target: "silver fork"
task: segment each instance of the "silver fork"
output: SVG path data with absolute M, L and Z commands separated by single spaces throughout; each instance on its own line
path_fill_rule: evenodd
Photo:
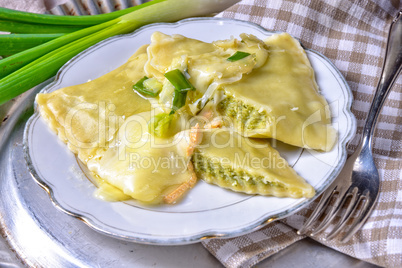
M 333 228 L 326 237 L 326 241 L 334 238 L 340 231 L 344 230 L 347 223 L 351 221 L 351 225 L 344 236 L 341 241 L 346 242 L 356 233 L 365 222 L 373 209 L 379 194 L 379 187 L 380 183 L 379 174 L 374 162 L 372 154 L 372 138 L 378 116 L 386 98 L 389 93 L 392 86 L 401 70 L 402 54 L 402 10 L 394 20 L 390 28 L 382 73 L 377 88 L 375 95 L 368 114 L 361 138 L 360 142 L 355 152 L 348 158 L 343 169 L 336 179 L 323 194 L 320 201 L 312 214 L 301 229 L 298 230 L 298 234 L 304 234 L 313 227 L 323 213 L 327 211 L 326 215 L 318 226 L 311 233 L 311 237 L 323 231 L 334 222 L 335 224 Z M 334 220 L 339 213 L 340 219 L 336 222 Z M 329 206 L 332 200 L 334 202 L 333 206 Z M 349 198 L 350 202 L 345 206 Z M 345 211 L 340 213 L 344 207 Z

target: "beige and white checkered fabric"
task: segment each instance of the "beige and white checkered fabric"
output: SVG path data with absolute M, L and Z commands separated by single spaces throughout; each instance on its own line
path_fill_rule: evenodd
M 244 0 L 217 16 L 232 18 L 254 22 L 269 30 L 284 31 L 300 39 L 304 46 L 319 51 L 330 59 L 343 74 L 353 92 L 354 98 L 352 110 L 357 119 L 358 127 L 357 136 L 349 146 L 351 151 L 356 147 L 380 74 L 390 24 L 402 6 L 402 2 L 398 0 L 391 1 L 379 0 L 362 0 L 358 1 L 348 0 L 323 1 L 319 0 Z M 402 111 L 402 80 L 400 75 L 382 110 L 374 139 L 374 158 L 380 174 L 381 182 L 379 201 L 369 220 L 350 242 L 342 244 L 337 241 L 325 242 L 319 237 L 314 238 L 321 243 L 353 257 L 385 267 L 402 267 Z M 303 238 L 297 235 L 295 230 L 300 228 L 312 210 L 312 206 L 279 222 L 273 223 L 261 230 L 234 239 L 215 239 L 204 242 L 204 246 L 227 267 L 249 267 L 289 245 Z

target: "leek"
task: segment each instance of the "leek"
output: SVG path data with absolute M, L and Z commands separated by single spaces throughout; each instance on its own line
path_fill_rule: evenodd
M 12 69 L 8 62 L 5 66 L 1 66 L 2 62 L 10 58 L 14 60 L 21 56 L 20 54 L 25 52 L 30 58 L 27 65 L 0 79 L 0 105 L 55 75 L 58 69 L 74 56 L 84 50 L 100 41 L 115 35 L 128 33 L 133 31 L 146 24 L 157 22 L 172 22 L 188 17 L 206 15 L 223 10 L 239 0 L 166 0 L 137 9 L 132 12 L 107 22 L 80 30 L 55 39 L 39 46 L 17 54 L 0 61 L 0 73 L 3 69 Z M 19 60 L 26 61 L 24 57 Z M 40 51 L 43 47 L 45 52 Z

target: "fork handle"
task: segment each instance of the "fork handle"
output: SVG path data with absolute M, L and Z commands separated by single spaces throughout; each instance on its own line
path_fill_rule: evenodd
M 402 56 L 402 9 L 393 21 L 390 28 L 388 38 L 386 51 L 383 66 L 382 73 L 368 114 L 362 136 L 361 143 L 362 147 L 368 146 L 371 151 L 371 141 L 375 126 L 382 107 L 389 92 L 397 77 L 401 70 Z

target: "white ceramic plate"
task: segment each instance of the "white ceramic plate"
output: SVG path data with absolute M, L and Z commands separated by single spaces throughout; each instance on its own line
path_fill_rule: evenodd
M 63 211 L 82 220 L 96 231 L 122 239 L 142 243 L 172 245 L 198 242 L 205 238 L 216 237 L 234 237 L 258 229 L 271 221 L 288 216 L 314 200 L 255 196 L 236 193 L 200 181 L 179 204 L 148 207 L 134 202 L 104 202 L 93 197 L 94 186 L 86 176 L 84 167 L 80 165 L 76 158 L 48 127 L 36 112 L 27 123 L 24 140 L 25 154 L 29 169 L 34 178 L 49 194 L 54 204 Z M 256 25 L 244 21 L 210 18 L 184 20 L 174 24 L 153 24 L 127 35 L 118 36 L 101 42 L 75 57 L 60 70 L 54 82 L 41 91 L 50 92 L 60 88 L 86 82 L 107 73 L 121 65 L 142 45 L 149 43 L 151 34 L 156 30 L 168 34 L 180 34 L 208 42 L 233 36 L 237 37 L 242 33 L 249 33 L 263 39 L 273 34 Z M 330 104 L 333 116 L 333 125 L 339 132 L 338 145 L 330 152 L 322 153 L 294 148 L 278 143 L 278 149 L 299 174 L 315 187 L 318 196 L 335 178 L 344 164 L 346 157 L 346 143 L 353 137 L 356 126 L 354 117 L 350 111 L 352 96 L 350 89 L 342 76 L 330 61 L 315 51 L 307 50 L 308 56 L 316 72 L 316 78 L 322 93 Z

